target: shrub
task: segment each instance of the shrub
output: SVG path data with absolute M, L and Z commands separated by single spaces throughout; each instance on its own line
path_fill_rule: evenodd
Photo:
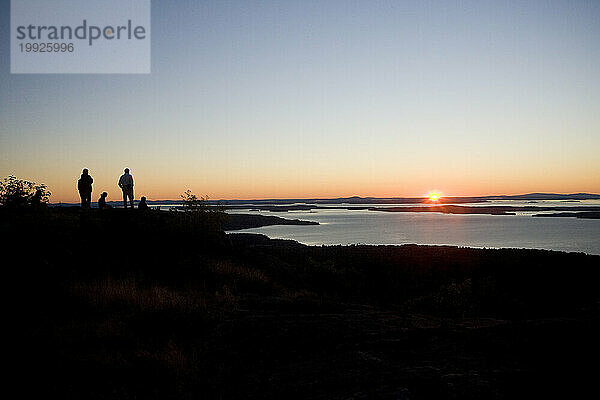
M 2 182 L 0 182 L 0 204 L 6 207 L 16 208 L 47 203 L 51 194 L 48 190 L 46 184 L 38 184 L 17 178 L 11 175 L 4 178 Z
M 188 189 L 181 196 L 183 203 L 183 207 L 185 211 L 198 211 L 203 212 L 208 210 L 207 200 L 208 202 L 208 196 L 199 198 Z
M 208 203 L 208 196 L 202 197 L 198 197 L 188 189 L 181 196 L 183 203 L 183 208 L 187 218 L 183 218 L 189 225 L 197 227 L 202 227 L 202 229 L 215 230 L 220 230 L 222 224 L 227 217 L 224 211 L 224 207 L 220 205 L 210 206 Z

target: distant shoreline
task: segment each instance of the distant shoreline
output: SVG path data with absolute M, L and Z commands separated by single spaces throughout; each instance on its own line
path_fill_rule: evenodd
M 249 214 L 229 214 L 226 220 L 222 225 L 222 229 L 225 231 L 235 231 L 243 229 L 255 228 L 274 225 L 319 225 L 318 222 L 295 219 L 288 219 L 275 216 L 268 216 Z

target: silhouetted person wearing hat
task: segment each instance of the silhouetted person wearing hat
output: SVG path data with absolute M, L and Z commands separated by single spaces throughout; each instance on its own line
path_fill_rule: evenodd
M 80 179 L 78 181 L 78 189 L 81 199 L 81 208 L 90 208 L 93 178 L 89 174 L 87 169 L 83 169 Z
M 143 210 L 148 210 L 149 208 L 146 201 L 146 197 L 144 196 L 142 196 L 140 201 L 138 205 L 138 209 Z
M 98 205 L 99 209 L 103 210 L 104 209 L 108 209 L 113 208 L 108 204 L 106 202 L 107 192 L 103 192 L 101 195 L 101 196 L 98 201 Z
M 118 184 L 122 190 L 123 194 L 124 208 L 127 208 L 127 198 L 129 198 L 131 207 L 133 210 L 134 206 L 134 198 L 133 187 L 134 183 L 133 178 L 129 173 L 129 169 L 125 168 L 124 173 L 120 178 Z

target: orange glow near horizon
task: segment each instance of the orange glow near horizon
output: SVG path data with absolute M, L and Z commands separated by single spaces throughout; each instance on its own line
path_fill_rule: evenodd
M 429 200 L 434 201 L 438 201 L 440 199 L 440 195 L 436 193 L 433 193 L 429 195 Z
M 319 174 L 311 170 L 248 169 L 243 172 L 234 168 L 210 169 L 203 167 L 194 169 L 192 164 L 189 169 L 177 168 L 175 164 L 163 164 L 158 167 L 136 162 L 77 163 L 73 161 L 66 167 L 51 169 L 45 167 L 49 162 L 40 165 L 17 168 L 0 168 L 0 178 L 10 174 L 33 182 L 46 184 L 52 193 L 50 203 L 79 202 L 76 183 L 83 167 L 88 167 L 94 180 L 92 197 L 95 202 L 102 191 L 108 192 L 110 200 L 119 200 L 122 194 L 116 183 L 122 172 L 122 168 L 115 168 L 112 163 L 131 167 L 135 182 L 134 192 L 136 197 L 145 196 L 150 200 L 179 200 L 180 194 L 189 189 L 197 195 L 208 195 L 212 200 L 241 199 L 285 199 L 332 198 L 357 196 L 364 197 L 405 197 L 424 198 L 430 201 L 433 194 L 438 196 L 438 202 L 449 196 L 472 197 L 491 195 L 516 195 L 535 192 L 558 193 L 600 193 L 600 182 L 597 178 L 598 174 L 591 176 L 590 171 L 576 170 L 558 171 L 549 178 L 530 170 L 512 179 L 503 178 L 500 172 L 490 171 L 485 175 L 464 176 L 459 174 L 452 175 L 443 171 L 432 175 L 417 171 L 413 174 L 393 174 L 389 172 L 357 171 L 337 173 L 333 169 Z

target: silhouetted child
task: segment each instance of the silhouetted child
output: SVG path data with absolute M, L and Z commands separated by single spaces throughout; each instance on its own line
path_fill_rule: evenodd
M 146 197 L 144 196 L 142 196 L 140 201 L 138 205 L 138 209 L 143 210 L 148 210 L 149 208 L 146 202 Z
M 101 196 L 98 201 L 98 205 L 99 209 L 108 209 L 113 208 L 108 204 L 106 202 L 107 192 L 103 192 L 101 195 Z

